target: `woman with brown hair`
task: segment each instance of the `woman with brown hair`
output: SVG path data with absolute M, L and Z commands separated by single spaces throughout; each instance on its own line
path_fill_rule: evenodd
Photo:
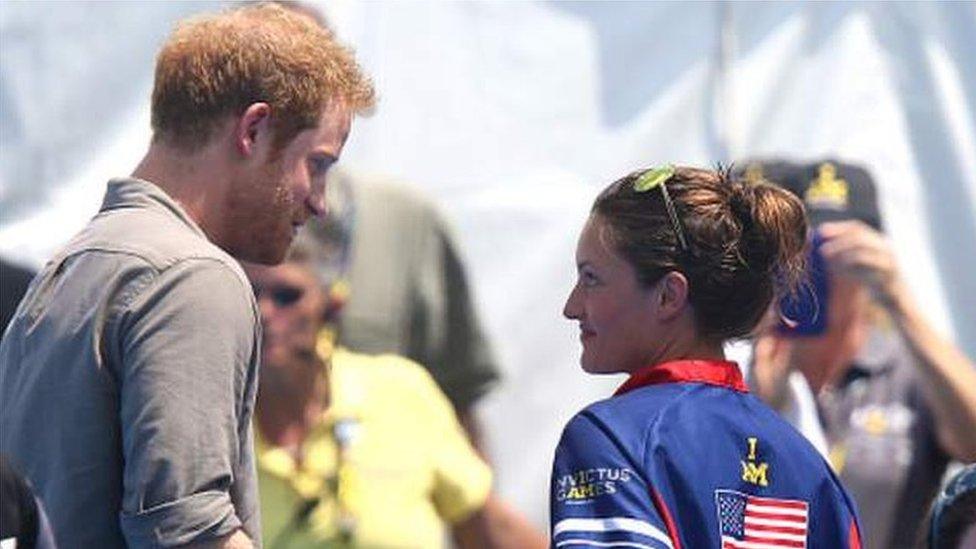
M 579 322 L 583 370 L 594 374 L 627 372 L 630 376 L 611 398 L 590 405 L 568 422 L 556 451 L 551 490 L 552 543 L 554 547 L 744 547 L 860 547 L 855 506 L 816 450 L 758 399 L 749 394 L 736 363 L 724 360 L 723 342 L 752 332 L 776 297 L 797 287 L 802 271 L 807 232 L 803 206 L 794 196 L 772 185 L 734 181 L 728 172 L 668 166 L 635 172 L 613 183 L 598 196 L 578 242 L 577 257 L 578 280 L 565 305 L 564 315 Z

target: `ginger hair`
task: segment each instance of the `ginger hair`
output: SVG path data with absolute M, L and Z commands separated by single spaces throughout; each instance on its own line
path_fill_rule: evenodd
M 190 18 L 179 23 L 158 54 L 152 98 L 151 122 L 155 140 L 162 140 L 184 150 L 191 150 L 206 143 L 219 125 L 229 116 L 239 116 L 252 104 L 265 101 L 271 108 L 271 121 L 277 149 L 284 146 L 301 131 L 315 127 L 326 108 L 336 101 L 358 114 L 369 111 L 376 101 L 373 84 L 358 65 L 351 50 L 339 43 L 331 30 L 293 11 L 271 3 L 259 3 Z

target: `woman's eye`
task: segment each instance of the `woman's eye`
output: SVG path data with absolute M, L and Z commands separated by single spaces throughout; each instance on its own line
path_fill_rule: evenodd
M 592 273 L 584 272 L 579 275 L 584 287 L 591 287 L 597 285 L 599 281 L 597 277 Z

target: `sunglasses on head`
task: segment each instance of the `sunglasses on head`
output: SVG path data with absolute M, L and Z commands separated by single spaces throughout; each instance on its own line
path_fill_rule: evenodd
M 256 300 L 260 300 L 263 295 L 267 295 L 272 302 L 278 307 L 282 308 L 291 306 L 301 299 L 304 293 L 304 289 L 293 286 L 282 285 L 265 288 L 253 285 L 253 291 Z

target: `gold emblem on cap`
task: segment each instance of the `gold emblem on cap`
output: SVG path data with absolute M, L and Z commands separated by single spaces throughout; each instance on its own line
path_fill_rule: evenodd
M 766 181 L 762 165 L 757 162 L 752 162 L 747 165 L 744 176 L 746 182 L 754 185 L 766 182 Z
M 834 209 L 844 209 L 848 206 L 849 190 L 847 181 L 837 177 L 837 167 L 831 163 L 825 162 L 819 166 L 818 178 L 813 181 L 804 194 L 804 201 L 811 206 Z

